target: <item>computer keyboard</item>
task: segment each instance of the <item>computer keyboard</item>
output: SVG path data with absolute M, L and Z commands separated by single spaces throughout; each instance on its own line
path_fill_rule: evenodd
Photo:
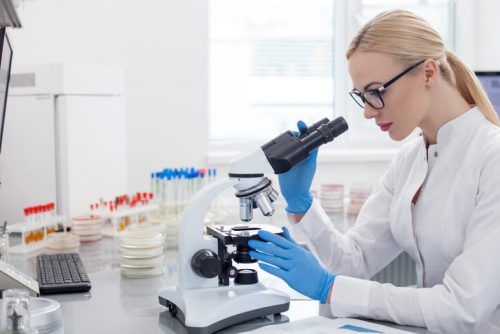
M 90 290 L 91 284 L 80 257 L 78 253 L 69 253 L 67 254 L 59 254 L 41 255 L 37 256 L 37 274 L 39 285 L 40 294 L 72 293 L 75 292 L 85 292 Z

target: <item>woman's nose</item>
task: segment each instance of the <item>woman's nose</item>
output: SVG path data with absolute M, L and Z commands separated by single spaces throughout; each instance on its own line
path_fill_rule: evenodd
M 375 109 L 369 105 L 367 104 L 365 104 L 364 111 L 364 116 L 366 119 L 370 119 L 376 116 L 379 112 L 379 110 Z

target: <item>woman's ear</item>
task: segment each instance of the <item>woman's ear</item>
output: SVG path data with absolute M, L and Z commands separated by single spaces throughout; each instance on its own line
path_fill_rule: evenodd
M 427 87 L 431 87 L 436 81 L 439 71 L 439 65 L 437 61 L 433 59 L 427 59 L 423 64 L 424 69 L 424 73 L 425 83 Z

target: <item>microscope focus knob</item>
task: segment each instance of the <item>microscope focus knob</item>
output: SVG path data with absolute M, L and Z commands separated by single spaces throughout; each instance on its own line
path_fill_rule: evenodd
M 230 266 L 227 270 L 227 276 L 231 278 L 235 278 L 237 276 L 238 272 L 237 268 L 233 266 Z
M 191 262 L 191 266 L 194 272 L 201 277 L 206 278 L 213 278 L 219 275 L 221 271 L 221 264 L 219 259 L 217 255 L 212 251 L 207 249 L 203 249 L 196 252 L 193 256 Z

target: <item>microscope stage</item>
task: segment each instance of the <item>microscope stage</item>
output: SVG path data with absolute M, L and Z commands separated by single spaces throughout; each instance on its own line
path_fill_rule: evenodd
M 283 236 L 283 231 L 279 228 L 275 226 L 267 224 L 253 224 L 249 225 L 245 224 L 238 224 L 236 225 L 213 225 L 207 226 L 207 234 L 212 236 L 222 241 L 225 245 L 230 244 L 236 245 L 242 242 L 246 243 L 252 239 L 261 240 L 258 235 L 259 230 L 263 230 L 279 235 Z

